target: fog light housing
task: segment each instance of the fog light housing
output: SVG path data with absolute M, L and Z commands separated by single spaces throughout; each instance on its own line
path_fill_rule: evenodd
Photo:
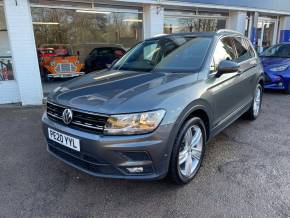
M 122 170 L 125 174 L 130 175 L 146 175 L 151 174 L 153 173 L 153 169 L 152 165 L 138 166 L 134 165 L 136 166 L 125 166 L 120 168 L 120 170 Z
M 129 168 L 125 168 L 131 173 L 143 173 L 144 170 L 143 167 L 131 167 Z

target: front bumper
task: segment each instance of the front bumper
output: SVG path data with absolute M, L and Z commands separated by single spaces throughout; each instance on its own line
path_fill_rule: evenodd
M 91 175 L 99 177 L 116 178 L 149 180 L 160 179 L 166 176 L 168 169 L 173 140 L 170 138 L 170 134 L 173 129 L 173 124 L 159 126 L 157 130 L 152 133 L 148 134 L 132 136 L 107 136 L 90 133 L 71 128 L 56 122 L 49 119 L 45 113 L 42 118 L 43 124 L 43 131 L 47 141 L 48 147 L 48 151 L 55 156 L 68 164 L 85 172 Z M 78 152 L 54 142 L 48 138 L 48 127 L 60 132 L 71 136 L 80 139 L 80 152 Z M 134 167 L 143 168 L 143 172 L 137 172 L 131 173 L 127 168 L 135 168 Z
M 81 76 L 85 74 L 84 72 L 72 72 L 68 73 L 64 73 L 50 74 L 47 75 L 49 79 L 50 78 L 71 78 Z
M 288 89 L 288 88 L 290 81 L 290 76 L 286 75 L 275 74 L 271 73 L 265 73 L 265 77 L 266 79 L 264 88 L 267 89 L 279 90 L 283 90 Z

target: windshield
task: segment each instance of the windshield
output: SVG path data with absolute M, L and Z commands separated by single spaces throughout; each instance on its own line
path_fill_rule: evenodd
M 158 70 L 158 71 L 177 72 L 192 72 L 197 71 L 201 68 L 208 49 L 213 38 L 207 37 L 198 37 L 190 36 L 192 37 L 178 36 L 170 36 L 151 40 L 147 40 L 139 44 L 132 49 L 121 59 L 111 68 L 114 70 L 137 71 L 148 72 Z
M 276 45 L 269 48 L 264 51 L 261 55 L 261 56 L 266 57 L 273 57 L 286 58 L 290 58 L 290 45 L 286 44 L 278 44 L 280 45 Z

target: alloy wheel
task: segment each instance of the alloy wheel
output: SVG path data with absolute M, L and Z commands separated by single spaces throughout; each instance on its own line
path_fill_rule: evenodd
M 255 117 L 258 116 L 259 112 L 260 112 L 261 102 L 261 98 L 262 92 L 260 86 L 259 86 L 256 88 L 254 101 L 253 106 L 253 112 Z
M 195 170 L 199 167 L 199 162 L 200 164 L 203 148 L 203 133 L 200 127 L 196 125 L 193 125 L 188 129 L 184 135 L 182 140 L 182 144 L 180 147 L 178 164 L 180 172 L 184 177 L 189 178 L 194 174 Z

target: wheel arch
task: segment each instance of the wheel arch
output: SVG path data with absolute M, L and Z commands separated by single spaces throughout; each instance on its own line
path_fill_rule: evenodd
M 211 127 L 213 114 L 212 116 L 212 111 L 209 106 L 210 105 L 204 104 L 198 104 L 196 105 L 190 105 L 184 109 L 184 111 L 178 119 L 176 123 L 177 123 L 177 131 L 176 135 L 177 135 L 180 129 L 185 122 L 190 119 L 194 117 L 199 117 L 204 123 L 206 130 L 206 140 L 208 141 L 210 137 L 211 133 Z
M 264 89 L 265 80 L 264 76 L 260 76 L 258 82 L 262 87 Z

